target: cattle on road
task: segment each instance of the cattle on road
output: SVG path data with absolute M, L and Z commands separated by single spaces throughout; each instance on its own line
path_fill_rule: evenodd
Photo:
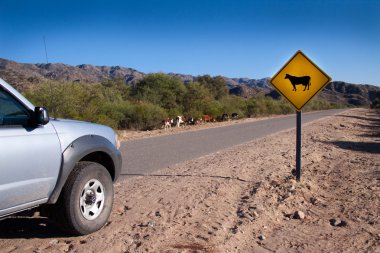
M 171 128 L 172 125 L 174 121 L 172 120 L 174 119 L 168 118 L 162 121 L 162 127 L 160 128 L 164 128 L 166 131 L 166 129 Z
M 212 116 L 208 115 L 203 115 L 202 118 L 202 120 L 204 123 L 209 122 L 215 122 L 215 120 Z
M 186 122 L 186 118 L 183 116 L 177 116 L 176 119 L 176 126 L 179 127 L 182 125 L 180 124 L 185 124 Z

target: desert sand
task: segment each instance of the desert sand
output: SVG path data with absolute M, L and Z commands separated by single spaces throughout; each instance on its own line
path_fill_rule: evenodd
M 116 183 L 114 208 L 108 223 L 102 230 L 87 236 L 69 237 L 43 217 L 13 217 L 0 221 L 0 252 L 209 252 L 380 252 L 380 112 L 366 109 L 352 109 L 345 112 L 303 125 L 302 136 L 302 182 L 295 181 L 292 172 L 295 166 L 295 129 L 285 131 L 163 169 L 151 175 L 127 177 Z M 144 133 L 140 137 L 150 138 Z M 140 138 L 137 133 L 133 138 Z

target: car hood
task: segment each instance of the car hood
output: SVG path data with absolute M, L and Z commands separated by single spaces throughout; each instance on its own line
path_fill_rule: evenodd
M 102 125 L 86 122 L 73 120 L 59 119 L 51 119 L 50 122 L 54 127 L 57 133 L 60 140 L 62 152 L 74 141 L 79 138 L 83 136 L 90 135 L 96 135 L 101 136 L 107 139 L 116 147 L 116 138 L 114 130 L 112 128 Z

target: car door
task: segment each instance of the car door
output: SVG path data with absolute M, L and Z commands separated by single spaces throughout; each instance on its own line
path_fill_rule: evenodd
M 29 123 L 32 121 L 33 113 L 30 109 L 23 105 L 19 100 L 6 90 L 0 86 L 0 216 L 1 216 L 37 205 L 46 202 L 56 183 L 61 163 L 61 153 L 59 140 L 54 128 L 50 123 L 43 126 L 33 126 Z

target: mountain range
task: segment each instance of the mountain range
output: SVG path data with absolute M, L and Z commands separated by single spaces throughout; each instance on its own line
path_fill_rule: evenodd
M 147 74 L 135 69 L 117 66 L 97 66 L 86 64 L 75 66 L 59 63 L 37 64 L 22 63 L 0 58 L 0 77 L 10 83 L 17 89 L 22 91 L 34 85 L 44 81 L 51 80 L 78 82 L 97 83 L 106 79 L 119 78 L 123 78 L 127 85 L 137 85 L 139 81 Z M 365 84 L 354 84 L 341 81 L 333 81 L 317 96 L 334 103 L 339 103 L 356 106 L 369 106 L 375 98 L 380 89 L 378 86 Z M 223 77 L 231 94 L 248 98 L 256 96 L 260 94 L 272 97 L 276 99 L 280 96 L 269 84 L 270 78 L 255 79 L 243 78 L 235 78 Z M 196 80 L 196 76 L 174 73 L 168 73 L 168 75 L 180 78 L 185 84 Z

